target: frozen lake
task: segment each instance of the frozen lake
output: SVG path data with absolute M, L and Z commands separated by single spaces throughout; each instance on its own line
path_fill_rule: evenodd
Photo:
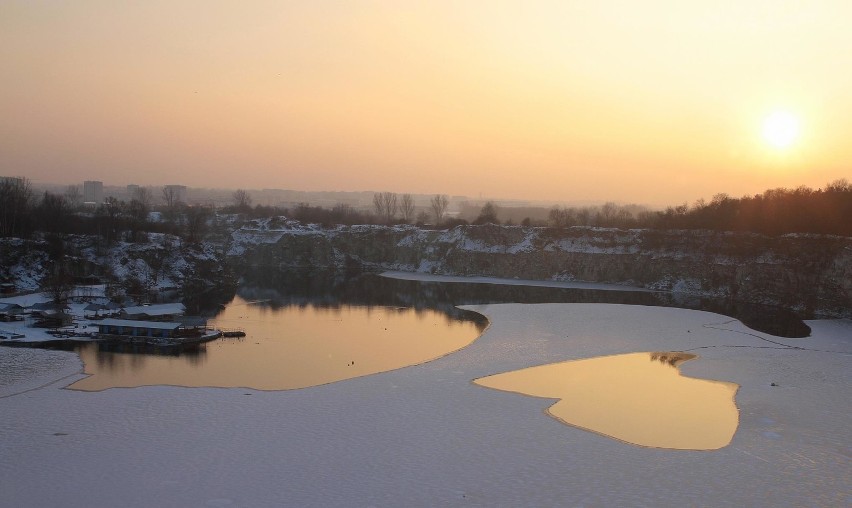
M 810 338 L 792 339 L 766 333 L 720 313 L 664 307 L 666 295 L 534 288 L 518 297 L 523 288 L 385 280 L 367 276 L 354 286 L 346 280 L 285 279 L 241 288 L 235 301 L 218 318 L 239 322 L 248 306 L 269 314 L 315 307 L 332 331 L 349 307 L 421 310 L 421 327 L 443 326 L 475 311 L 491 322 L 478 339 L 456 351 L 416 365 L 295 390 L 166 386 L 146 386 L 89 391 L 65 389 L 86 379 L 80 357 L 72 352 L 0 347 L 0 506 L 341 506 L 840 506 L 850 504 L 850 445 L 852 322 L 841 320 L 807 321 Z M 671 370 L 646 352 L 681 351 L 698 357 L 677 366 L 685 378 L 740 386 L 735 398 L 740 420 L 729 444 L 713 451 L 677 450 L 629 444 L 615 434 L 576 422 L 568 426 L 545 413 L 563 394 L 491 390 L 473 382 L 537 367 L 645 352 L 641 363 Z M 363 360 L 339 358 L 338 369 L 352 369 Z M 122 356 L 128 370 L 150 356 Z M 205 354 L 170 359 L 205 364 Z M 630 302 L 607 302 L 601 292 Z M 479 320 L 461 324 L 478 333 Z M 524 304 L 497 304 L 505 298 L 528 302 Z M 568 303 L 537 303 L 559 297 Z M 792 319 L 793 330 L 806 324 Z
M 218 308 L 215 301 L 205 303 L 212 317 L 209 324 L 224 329 L 245 330 L 246 338 L 224 338 L 205 344 L 188 347 L 153 348 L 123 343 L 85 343 L 76 348 L 90 376 L 74 384 L 71 389 L 94 391 L 117 387 L 160 385 L 195 387 L 242 387 L 263 390 L 283 390 L 310 387 L 414 365 L 454 352 L 472 343 L 488 323 L 481 315 L 459 309 L 457 305 L 508 302 L 582 302 L 685 306 L 711 309 L 721 303 L 707 300 L 683 301 L 669 295 L 604 285 L 556 283 L 556 287 L 522 285 L 524 281 L 505 280 L 489 283 L 492 279 L 441 278 L 439 283 L 421 274 L 413 280 L 377 276 L 373 273 L 350 277 L 313 272 L 276 272 L 258 280 L 247 280 L 234 298 Z M 745 319 L 793 333 L 807 327 L 794 316 L 779 309 L 745 307 L 728 309 Z
M 477 341 L 456 352 L 415 366 L 299 390 L 261 391 L 243 388 L 192 388 L 157 386 L 87 392 L 63 388 L 84 377 L 79 357 L 72 352 L 0 347 L 0 506 L 136 507 L 163 506 L 342 506 L 846 506 L 852 498 L 849 486 L 852 326 L 849 321 L 808 321 L 814 333 L 808 339 L 782 339 L 752 330 L 724 315 L 698 311 L 634 305 L 569 304 L 479 305 L 469 308 L 488 317 L 491 324 Z M 478 387 L 472 380 L 542 365 L 637 352 L 691 350 L 700 357 L 680 366 L 684 377 L 736 383 L 740 423 L 729 445 L 713 451 L 670 450 L 633 445 L 558 422 L 544 413 L 556 400 Z

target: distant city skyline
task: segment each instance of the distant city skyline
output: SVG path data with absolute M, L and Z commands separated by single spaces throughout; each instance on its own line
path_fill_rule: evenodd
M 778 187 L 820 186 L 852 175 L 852 95 L 850 1 L 799 3 L 752 0 L 706 3 L 664 1 L 580 3 L 555 1 L 379 2 L 283 2 L 264 0 L 239 5 L 218 0 L 128 3 L 99 0 L 43 3 L 11 0 L 3 3 L 0 27 L 0 57 L 5 79 L 0 79 L 0 173 L 69 186 L 89 179 L 109 185 L 154 185 L 172 182 L 194 188 L 294 189 L 304 191 L 381 191 L 559 202 L 606 201 L 666 206 L 724 193 L 739 197 Z

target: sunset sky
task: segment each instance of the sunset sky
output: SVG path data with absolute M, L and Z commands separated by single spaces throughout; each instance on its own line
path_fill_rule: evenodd
M 852 2 L 804 1 L 494 1 L 232 1 L 0 0 L 0 175 L 29 177 L 33 182 L 69 184 L 94 179 L 109 185 L 135 184 L 258 189 L 366 190 L 563 201 L 615 200 L 660 206 L 692 201 L 721 192 L 739 196 L 777 187 L 818 186 L 852 175 Z

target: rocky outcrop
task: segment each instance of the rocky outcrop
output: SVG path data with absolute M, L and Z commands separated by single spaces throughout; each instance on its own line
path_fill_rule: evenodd
M 228 253 L 234 267 L 265 267 L 280 269 L 323 266 L 336 269 L 403 270 L 452 275 L 474 275 L 543 280 L 572 280 L 621 284 L 699 296 L 709 296 L 788 307 L 807 316 L 852 317 L 852 238 L 820 235 L 787 235 L 772 237 L 756 234 L 707 231 L 624 230 L 582 227 L 564 228 L 536 228 L 487 225 L 483 226 L 462 226 L 449 230 L 424 230 L 408 226 L 355 226 L 326 229 L 280 218 L 254 221 L 234 232 Z
M 185 296 L 220 287 L 231 279 L 221 246 L 206 242 L 187 242 L 176 236 L 150 232 L 144 242 L 118 242 L 108 245 L 95 235 L 69 235 L 27 239 L 0 239 L 0 282 L 10 282 L 19 291 L 30 291 L 42 288 L 51 275 L 61 271 L 73 282 L 82 284 L 105 283 L 118 299 L 128 294 L 137 299 L 148 300 L 169 291 Z

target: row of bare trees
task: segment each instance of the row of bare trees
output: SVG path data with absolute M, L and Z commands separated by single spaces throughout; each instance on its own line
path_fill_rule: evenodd
M 404 194 L 400 196 L 391 192 L 374 193 L 373 200 L 373 207 L 376 214 L 385 224 L 395 223 L 398 212 L 402 223 L 409 224 L 415 219 L 416 208 L 412 194 Z M 449 203 L 449 198 L 445 195 L 438 194 L 431 198 L 429 208 L 432 213 L 435 225 L 439 225 L 444 221 Z M 417 218 L 417 222 L 426 223 L 429 219 L 429 213 L 424 209 Z

